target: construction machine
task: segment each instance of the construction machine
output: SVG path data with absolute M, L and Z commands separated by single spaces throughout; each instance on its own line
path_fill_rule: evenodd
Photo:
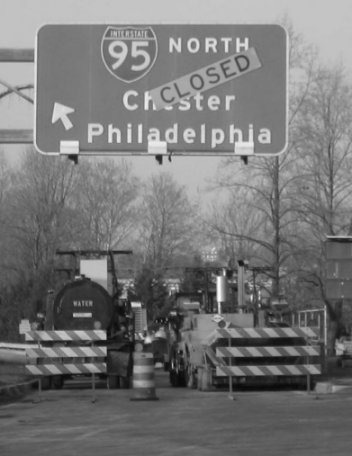
M 276 383 L 300 383 L 302 376 L 319 374 L 319 348 L 306 348 L 309 342 L 303 329 L 294 330 L 277 318 L 278 306 L 271 309 L 258 309 L 254 312 L 245 291 L 243 270 L 237 274 L 237 283 L 229 283 L 225 269 L 216 279 L 216 292 L 209 289 L 192 293 L 175 293 L 174 304 L 168 316 L 169 362 L 169 372 L 171 386 L 187 386 L 192 388 L 209 389 L 227 382 L 266 384 L 270 381 Z M 314 367 L 308 367 L 315 361 Z

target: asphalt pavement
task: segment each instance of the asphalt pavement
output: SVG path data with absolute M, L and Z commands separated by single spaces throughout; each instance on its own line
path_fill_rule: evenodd
M 40 395 L 36 389 L 20 400 L 0 406 L 0 455 L 5 456 L 38 456 L 42 455 L 59 456 L 71 455 L 170 456 L 191 454 L 195 456 L 220 455 L 320 455 L 350 455 L 352 446 L 352 388 L 346 386 L 333 394 L 320 394 L 294 390 L 264 391 L 234 391 L 233 397 L 229 397 L 228 391 L 202 392 L 185 388 L 170 388 L 166 372 L 158 370 L 156 374 L 156 395 L 159 400 L 132 401 L 133 390 L 108 390 L 100 384 L 93 392 L 89 384 L 71 383 L 61 390 L 42 391 Z

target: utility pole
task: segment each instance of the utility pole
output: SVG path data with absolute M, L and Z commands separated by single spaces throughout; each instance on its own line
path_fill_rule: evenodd
M 245 306 L 245 271 L 248 267 L 248 261 L 244 260 L 238 260 L 237 282 L 237 295 L 238 307 L 242 312 Z
M 252 272 L 253 288 L 253 306 L 254 324 L 255 328 L 258 325 L 259 321 L 259 307 L 258 296 L 256 278 L 257 274 L 263 273 L 267 272 L 272 271 L 272 267 L 264 267 L 256 266 L 258 267 L 253 266 L 255 267 L 249 267 L 248 269 Z

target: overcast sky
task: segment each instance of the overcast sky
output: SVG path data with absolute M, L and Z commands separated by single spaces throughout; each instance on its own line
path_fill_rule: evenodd
M 37 28 L 46 23 L 107 23 L 112 24 L 127 23 L 220 23 L 241 24 L 274 23 L 285 15 L 289 17 L 296 31 L 302 34 L 306 41 L 317 46 L 322 59 L 331 65 L 343 63 L 352 81 L 352 0 L 176 0 L 47 0 L 0 0 L 0 48 L 20 47 L 34 48 Z M 161 168 L 152 157 L 131 157 L 137 173 L 143 176 L 162 170 L 172 172 L 177 181 L 188 186 L 192 192 L 198 187 L 202 188 L 208 177 L 214 177 L 220 157 L 205 158 L 175 157 L 172 163 L 166 162 Z M 26 102 L 12 98 L 1 102 L 0 111 L 0 128 L 31 128 L 33 124 L 33 107 Z M 34 64 L 0 64 L 0 80 L 4 79 L 12 84 L 34 81 Z M 8 153 L 14 154 L 18 148 L 6 146 Z

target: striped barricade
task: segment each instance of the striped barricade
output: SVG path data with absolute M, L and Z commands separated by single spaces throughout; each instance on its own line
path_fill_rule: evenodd
M 309 345 L 309 339 L 314 339 L 318 336 L 312 328 L 229 328 L 225 329 L 218 329 L 216 336 L 217 340 L 216 357 L 219 361 L 216 366 L 216 376 L 223 376 L 234 377 L 285 376 L 289 377 L 318 375 L 322 374 L 321 357 L 321 347 L 317 345 Z
M 106 331 L 102 330 L 60 330 L 56 331 L 30 331 L 25 333 L 25 340 L 29 342 L 31 341 L 42 342 L 63 342 L 86 341 L 93 341 L 93 342 L 106 340 Z
M 44 377 L 71 375 L 95 374 L 106 373 L 107 369 L 106 359 L 107 353 L 107 346 L 93 346 L 96 342 L 106 341 L 106 331 L 98 330 L 90 331 L 30 331 L 25 334 L 26 341 L 38 342 L 38 346 L 33 346 L 26 349 L 26 356 L 27 360 L 26 369 L 27 373 L 36 376 L 46 376 Z

